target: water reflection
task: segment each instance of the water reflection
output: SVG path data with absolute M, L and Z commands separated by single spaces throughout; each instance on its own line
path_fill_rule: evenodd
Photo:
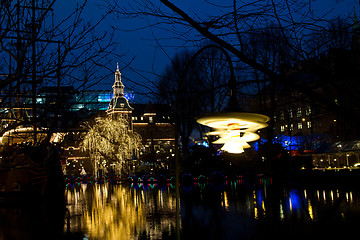
M 350 186 L 333 185 L 323 186 L 310 185 L 304 186 L 280 186 L 272 184 L 269 179 L 263 179 L 254 183 L 240 180 L 227 182 L 221 185 L 213 185 L 209 183 L 198 183 L 188 186 L 181 186 L 180 197 L 181 218 L 180 231 L 182 239 L 257 239 L 284 238 L 334 239 L 357 235 L 360 222 L 360 190 L 356 185 Z M 176 202 L 174 186 L 170 185 L 160 187 L 155 184 L 147 185 L 138 184 L 134 185 L 126 184 L 80 184 L 70 185 L 66 189 L 67 211 L 62 211 L 60 207 L 52 202 L 45 204 L 38 202 L 18 204 L 0 204 L 0 240 L 5 239 L 175 239 L 176 234 Z
M 230 182 L 221 190 L 209 186 L 205 188 L 195 187 L 191 191 L 183 192 L 181 200 L 182 235 L 184 239 L 247 239 L 292 238 L 329 238 L 350 236 L 357 233 L 357 229 L 360 223 L 360 202 L 359 189 L 355 186 L 350 187 L 346 186 L 289 186 L 285 187 L 271 184 L 271 181 L 254 184 L 245 184 L 239 181 Z
M 255 183 L 245 183 L 241 180 L 228 182 L 219 186 L 201 183 L 181 187 L 181 239 L 262 239 L 272 237 L 300 238 L 328 237 L 354 234 L 356 228 L 359 223 L 360 209 L 360 199 L 359 190 L 355 187 L 350 188 L 343 186 L 329 186 L 325 187 L 315 186 L 298 187 L 292 186 L 288 187 L 273 185 L 269 179 L 263 179 Z M 170 185 L 161 188 L 156 185 L 145 185 L 140 184 L 132 185 L 93 184 L 89 185 L 80 184 L 68 188 L 67 193 L 68 205 L 70 216 L 69 220 L 71 231 L 79 231 L 85 233 L 88 239 L 175 239 L 175 218 L 176 204 L 174 187 Z M 329 224 L 337 227 L 329 229 Z
M 67 193 L 67 197 L 69 205 L 71 231 L 82 231 L 91 239 L 139 239 L 143 238 L 160 239 L 165 235 L 171 236 L 173 234 L 175 225 L 175 217 L 176 199 L 173 192 L 170 188 L 159 189 L 155 186 L 144 188 L 142 186 L 114 185 L 106 183 L 106 184 L 85 185 L 83 184 L 68 188 Z

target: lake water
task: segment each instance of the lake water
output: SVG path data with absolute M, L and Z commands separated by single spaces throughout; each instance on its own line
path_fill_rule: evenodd
M 184 239 L 335 239 L 358 236 L 360 227 L 360 189 L 356 184 L 348 185 L 335 185 L 279 186 L 272 183 L 271 179 L 259 179 L 251 183 L 241 180 L 229 181 L 222 185 L 213 185 L 209 183 L 196 184 L 186 187 L 180 187 L 180 223 L 177 228 L 176 219 L 176 195 L 174 186 L 170 184 L 160 187 L 156 184 L 83 184 L 79 183 L 67 186 L 66 193 L 67 202 L 65 216 L 61 212 L 57 206 L 29 205 L 25 206 L 1 205 L 0 210 L 0 239 L 140 239 L 176 239 L 177 233 Z

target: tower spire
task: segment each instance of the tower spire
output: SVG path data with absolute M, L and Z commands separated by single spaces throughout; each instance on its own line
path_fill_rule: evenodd
M 114 97 L 123 97 L 124 95 L 124 86 L 121 80 L 121 72 L 119 71 L 118 64 L 117 65 L 117 70 L 115 72 L 115 81 L 112 88 L 113 88 L 113 93 Z
M 121 71 L 120 73 L 118 62 L 117 64 L 117 68 L 115 72 L 115 80 L 113 86 L 112 85 L 113 91 L 113 97 L 110 102 L 109 105 L 107 112 L 108 114 L 112 114 L 116 113 L 117 114 L 124 115 L 131 120 L 130 116 L 132 112 L 133 108 L 129 105 L 128 100 L 125 98 L 124 93 L 124 87 L 125 87 L 121 80 Z

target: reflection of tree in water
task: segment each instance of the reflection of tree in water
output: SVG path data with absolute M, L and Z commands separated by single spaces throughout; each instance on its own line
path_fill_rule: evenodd
M 321 239 L 325 236 L 351 236 L 357 228 L 360 222 L 360 191 L 354 188 L 309 186 L 303 187 L 277 185 L 263 179 L 256 182 L 230 181 L 223 187 L 215 187 L 210 184 L 194 185 L 190 188 L 183 188 L 181 195 L 181 239 L 268 239 L 279 236 L 283 238 L 295 237 L 312 239 L 316 236 Z M 175 215 L 176 203 L 174 190 L 169 187 L 160 189 L 154 185 L 145 187 L 140 184 L 135 186 L 103 184 L 104 185 L 81 185 L 68 193 L 68 206 L 71 216 L 79 216 L 80 231 L 88 235 L 90 239 L 175 239 Z M 75 231 L 77 222 L 72 219 L 71 224 L 71 230 Z M 329 224 L 336 226 L 329 231 Z
M 109 185 L 105 184 L 101 185 L 88 186 L 88 190 L 87 206 L 83 214 L 83 227 L 85 232 L 93 239 L 140 239 L 145 238 L 158 239 L 173 233 L 169 229 L 173 229 L 175 225 L 174 214 L 176 201 L 167 190 L 150 189 L 146 190 L 141 189 L 131 188 L 127 185 Z
M 84 214 L 84 226 L 91 237 L 95 239 L 129 239 L 134 234 L 139 233 L 144 226 L 146 221 L 145 216 L 145 211 L 144 206 L 138 195 L 128 189 L 119 185 L 114 186 L 102 185 L 93 185 L 93 195 Z

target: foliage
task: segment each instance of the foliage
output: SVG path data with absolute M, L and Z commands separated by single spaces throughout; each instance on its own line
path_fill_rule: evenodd
M 131 130 L 128 122 L 125 118 L 121 117 L 114 118 L 110 117 L 100 117 L 95 119 L 95 123 L 87 123 L 85 127 L 88 131 L 80 145 L 83 150 L 88 152 L 95 170 L 100 168 L 101 169 L 108 167 L 110 164 L 114 164 L 116 171 L 120 172 L 127 160 L 131 159 L 133 151 L 137 151 L 142 147 L 140 135 Z

